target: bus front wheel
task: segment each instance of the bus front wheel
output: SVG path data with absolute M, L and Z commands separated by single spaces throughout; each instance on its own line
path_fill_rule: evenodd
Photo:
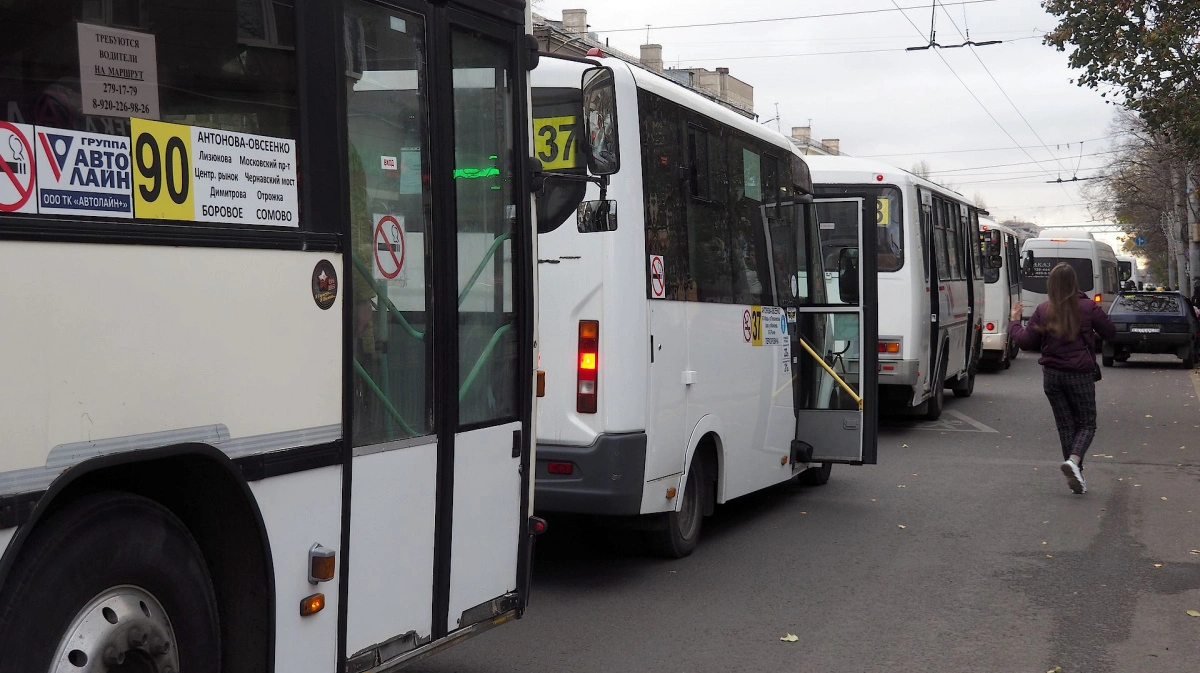
M 691 554 L 697 545 L 705 509 L 704 492 L 705 481 L 702 462 L 693 458 L 684 487 L 679 511 L 665 513 L 665 527 L 651 532 L 650 545 L 657 554 L 669 558 L 682 558 Z
M 18 671 L 55 671 L 88 670 L 169 672 L 174 671 L 218 672 L 221 658 L 217 607 L 213 588 L 203 556 L 185 526 L 169 510 L 148 499 L 125 493 L 102 493 L 83 498 L 57 512 L 30 536 L 6 583 L 8 588 L 0 604 L 0 669 Z

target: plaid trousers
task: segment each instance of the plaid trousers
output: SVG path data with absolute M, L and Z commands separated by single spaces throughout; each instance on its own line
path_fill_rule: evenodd
M 1064 461 L 1074 455 L 1078 457 L 1080 468 L 1096 433 L 1097 425 L 1097 412 L 1093 372 L 1070 372 L 1044 367 L 1043 387 L 1053 413 L 1059 437 Z

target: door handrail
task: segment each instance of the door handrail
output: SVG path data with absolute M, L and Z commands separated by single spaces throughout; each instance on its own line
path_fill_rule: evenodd
M 860 411 L 862 411 L 864 405 L 863 398 L 856 393 L 825 361 L 825 360 L 814 351 L 801 336 L 797 335 L 797 338 L 801 346 L 828 374 L 832 376 L 837 383 L 857 402 Z

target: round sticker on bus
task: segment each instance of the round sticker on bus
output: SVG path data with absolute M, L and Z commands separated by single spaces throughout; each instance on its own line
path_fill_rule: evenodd
M 327 310 L 335 303 L 338 291 L 338 281 L 335 268 L 329 261 L 323 259 L 318 262 L 313 271 L 311 288 L 315 302 L 320 309 Z

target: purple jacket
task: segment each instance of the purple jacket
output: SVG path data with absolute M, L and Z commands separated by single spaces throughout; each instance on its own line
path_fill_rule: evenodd
M 1023 350 L 1040 350 L 1042 354 L 1038 362 L 1045 367 L 1072 372 L 1091 372 L 1094 365 L 1094 355 L 1098 346 L 1092 336 L 1093 332 L 1105 339 L 1112 339 L 1116 333 L 1116 328 L 1103 309 L 1081 292 L 1079 298 L 1081 313 L 1081 333 L 1072 339 L 1066 340 L 1039 331 L 1034 327 L 1043 323 L 1047 303 L 1040 304 L 1035 310 L 1027 326 L 1023 327 L 1019 321 L 1010 322 L 1009 334 Z M 1084 341 L 1085 337 L 1092 343 L 1092 354 Z

